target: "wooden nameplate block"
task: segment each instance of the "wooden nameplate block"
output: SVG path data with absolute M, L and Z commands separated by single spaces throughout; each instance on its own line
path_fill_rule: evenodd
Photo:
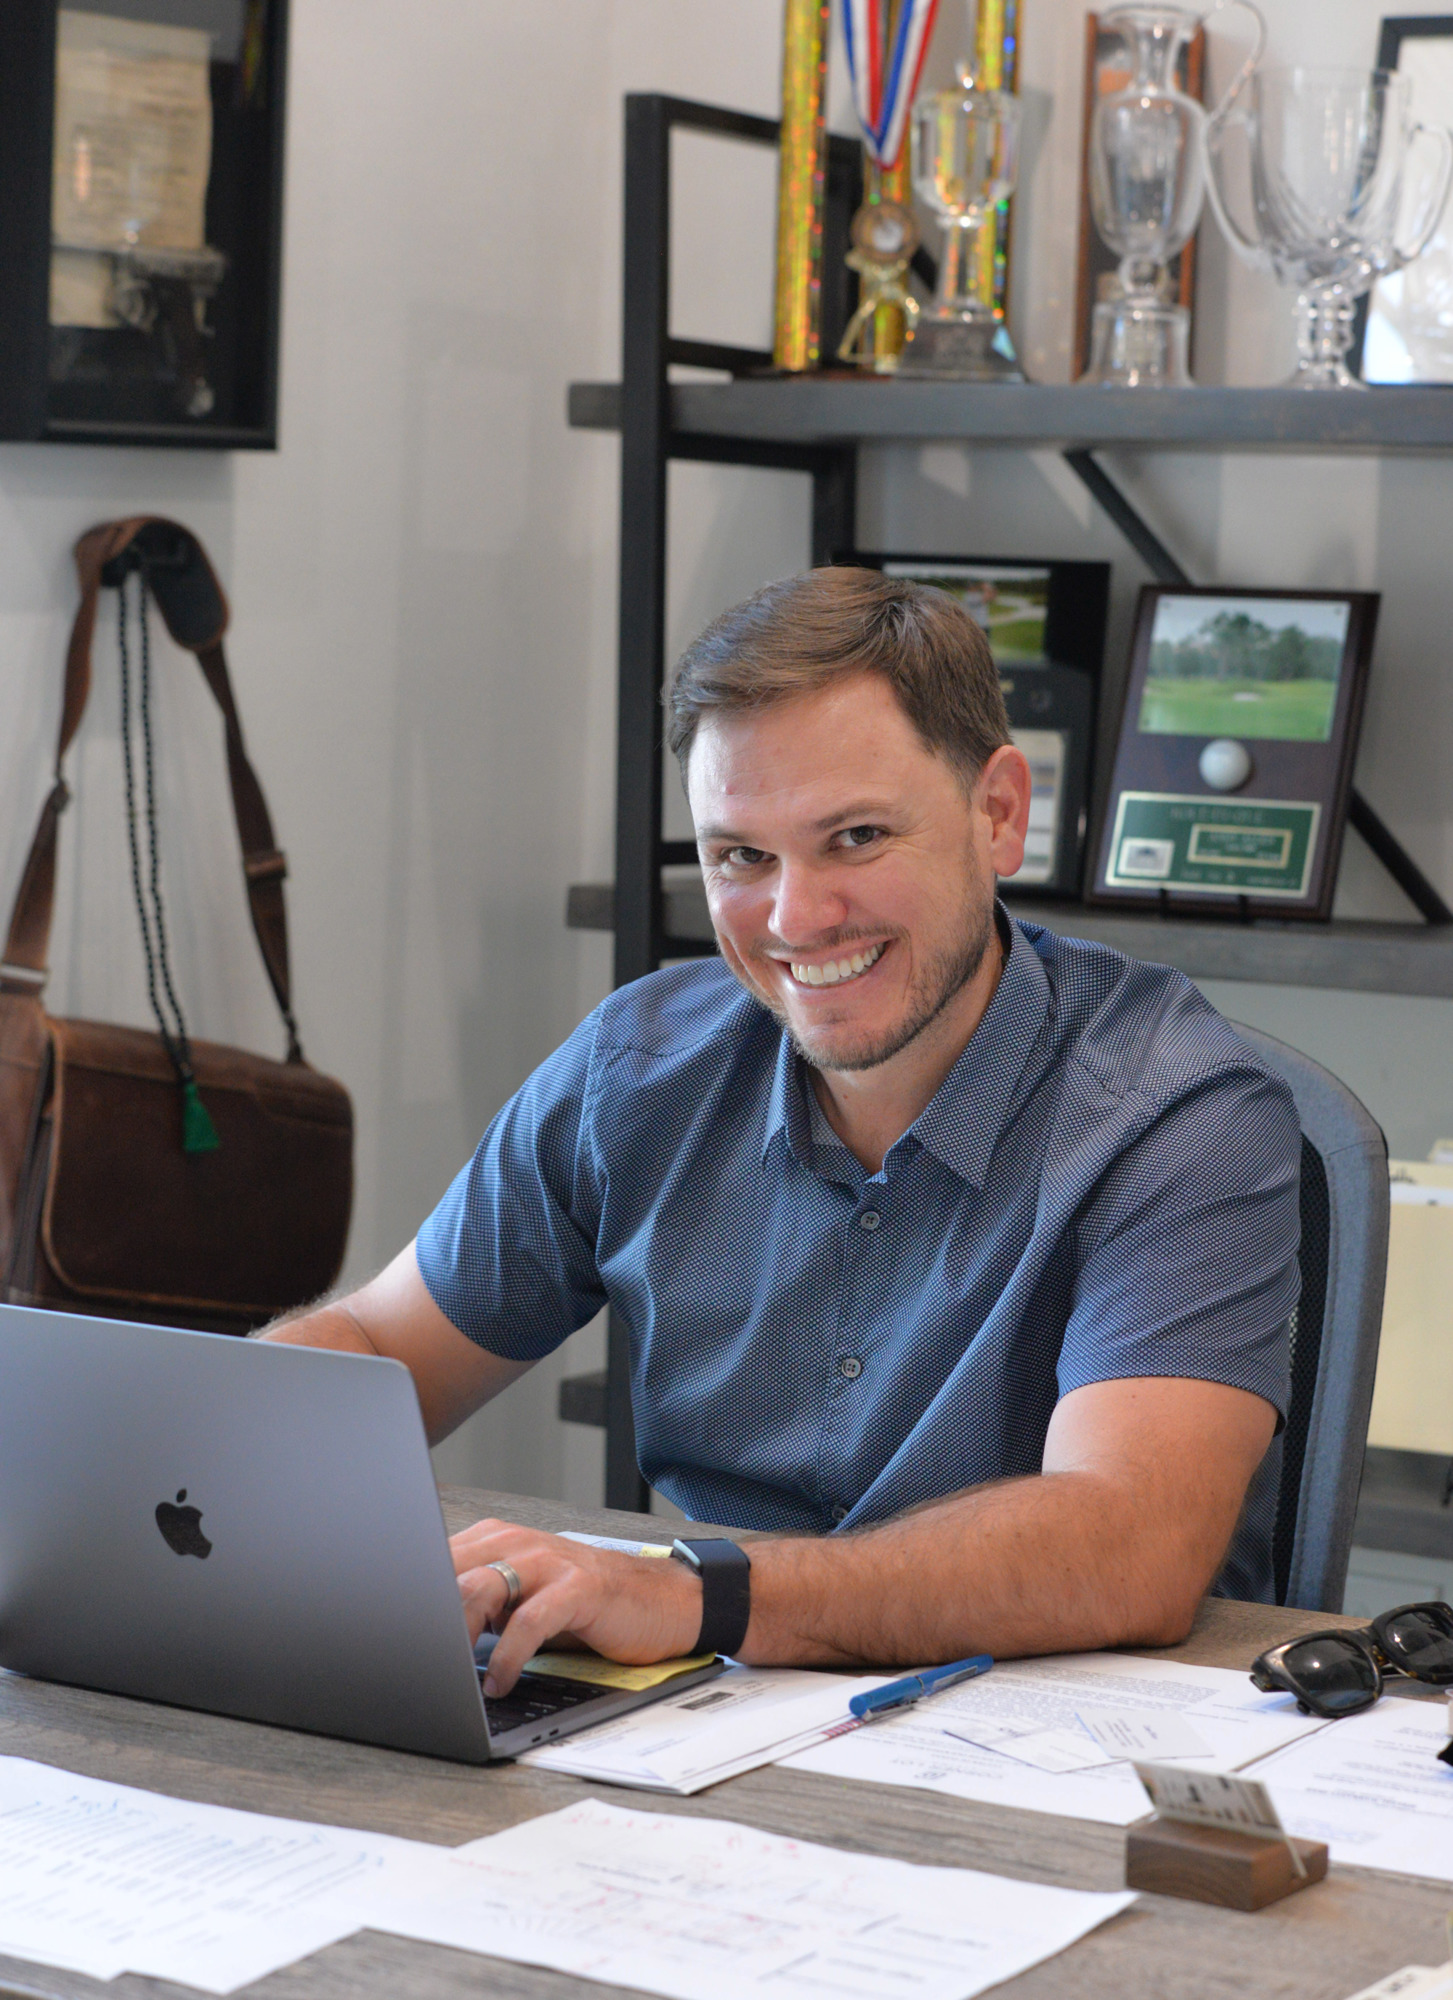
M 1328 1862 L 1327 1845 L 1287 1835 L 1270 1796 L 1262 1782 L 1230 1773 L 1136 1761 L 1133 1766 L 1155 1810 L 1153 1817 L 1130 1828 L 1127 1837 L 1126 1886 L 1247 1911 L 1258 1910 L 1326 1877 Z
M 1165 1819 L 1157 1815 L 1128 1829 L 1125 1886 L 1245 1911 L 1256 1911 L 1326 1878 L 1329 1848 L 1323 1843 L 1250 1832 L 1227 1826 L 1200 1825 Z M 1297 1874 L 1292 1855 L 1294 1847 L 1306 1874 Z

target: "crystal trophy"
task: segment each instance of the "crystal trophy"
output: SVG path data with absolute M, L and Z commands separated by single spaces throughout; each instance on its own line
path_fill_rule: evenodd
M 983 300 L 976 260 L 987 234 L 984 225 L 1014 189 L 1017 175 L 1021 104 L 1011 92 L 978 88 L 972 64 L 959 63 L 956 88 L 921 95 L 912 108 L 913 179 L 916 192 L 942 223 L 944 242 L 935 298 L 921 311 L 905 347 L 899 373 L 906 377 L 982 381 L 1020 381 L 1024 378 L 1012 356 L 1001 314 Z
M 1233 108 L 1230 97 L 1208 123 L 1206 139 L 1212 207 L 1231 244 L 1248 262 L 1298 289 L 1298 364 L 1287 386 L 1310 389 L 1363 387 L 1345 365 L 1357 302 L 1377 279 L 1398 271 L 1421 255 L 1439 225 L 1453 176 L 1453 134 L 1411 121 L 1409 79 L 1395 72 L 1297 68 L 1256 72 L 1246 107 Z M 1227 140 L 1239 130 L 1249 150 L 1252 227 L 1245 231 L 1233 216 L 1228 198 Z M 1420 140 L 1436 155 L 1414 201 L 1405 201 L 1410 157 Z M 1416 210 L 1407 220 L 1407 242 L 1398 241 L 1406 205 Z
M 1100 300 L 1093 309 L 1090 364 L 1084 380 L 1102 385 L 1144 388 L 1189 386 L 1189 312 L 1175 300 L 1167 267 L 1195 232 L 1204 198 L 1203 137 L 1207 114 L 1176 82 L 1183 48 L 1202 23 L 1201 10 L 1131 1 L 1101 15 L 1101 29 L 1124 40 L 1134 71 L 1127 86 L 1100 99 L 1093 116 L 1089 147 L 1091 207 L 1100 237 L 1119 258 L 1117 296 Z M 1265 28 L 1251 0 L 1238 0 L 1257 20 L 1257 48 L 1231 87 L 1233 98 L 1250 75 L 1261 49 Z

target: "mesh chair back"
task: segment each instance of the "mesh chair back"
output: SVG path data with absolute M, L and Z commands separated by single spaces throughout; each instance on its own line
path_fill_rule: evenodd
M 1328 1611 L 1341 1610 L 1378 1353 L 1388 1238 L 1389 1192 L 1386 1143 L 1380 1128 L 1345 1084 L 1302 1053 L 1249 1027 L 1235 1024 L 1237 1031 L 1291 1087 L 1302 1125 L 1300 1299 L 1291 1323 L 1291 1391 L 1273 1542 L 1276 1596 L 1281 1604 Z

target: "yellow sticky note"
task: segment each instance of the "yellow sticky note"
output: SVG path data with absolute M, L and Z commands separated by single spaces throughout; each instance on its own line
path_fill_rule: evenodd
M 612 1662 L 592 1653 L 542 1652 L 525 1664 L 524 1672 L 550 1675 L 623 1691 L 644 1691 L 662 1684 L 672 1678 L 708 1665 L 715 1656 L 710 1654 L 668 1660 L 645 1665 L 626 1665 Z

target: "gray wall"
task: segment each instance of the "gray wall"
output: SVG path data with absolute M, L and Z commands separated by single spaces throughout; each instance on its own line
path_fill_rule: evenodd
M 409 1237 L 503 1099 L 608 986 L 609 942 L 563 930 L 566 884 L 610 873 L 617 446 L 564 428 L 564 384 L 618 369 L 620 94 L 652 87 L 772 113 L 778 94 L 780 0 L 537 0 L 434 0 L 408 33 L 378 0 L 311 0 L 294 10 L 281 452 L 227 457 L 50 446 L 0 448 L 0 886 L 13 883 L 44 787 L 72 597 L 68 545 L 92 521 L 147 507 L 179 514 L 203 535 L 231 591 L 237 623 L 231 653 L 243 716 L 288 854 L 299 1016 L 310 1055 L 347 1082 L 357 1101 L 359 1190 L 347 1275 L 362 1277 Z M 1445 462 L 1123 456 L 1116 467 L 1203 580 L 1374 586 L 1386 595 L 1358 782 L 1453 896 L 1453 801 L 1444 664 L 1450 507 Z M 198 1034 L 281 1047 L 243 913 L 214 715 L 187 660 L 169 654 L 160 677 L 165 861 L 183 992 Z M 1117 563 L 1114 645 L 1143 572 L 1053 458 L 942 446 L 872 454 L 864 465 L 863 540 L 940 551 L 1108 556 Z M 114 636 L 102 626 L 95 700 L 74 760 L 51 1002 L 57 1011 L 146 1021 L 120 819 Z M 1067 373 L 1079 135 L 1081 7 L 1030 0 L 1023 50 L 1031 161 L 1017 223 L 1015 320 L 1030 367 L 1048 380 Z M 1453 1128 L 1445 1004 L 1215 987 L 1213 998 L 1342 1068 L 1406 1152 Z M 755 150 L 691 137 L 678 142 L 676 331 L 759 342 L 767 338 L 772 244 L 771 162 Z M 807 558 L 806 482 L 793 476 L 681 466 L 672 472 L 672 644 L 757 583 Z M 553 1422 L 554 1380 L 599 1352 L 591 1331 L 442 1450 L 443 1470 L 496 1485 L 596 1498 L 599 1440 Z M 1199 367 L 1205 380 L 1270 381 L 1290 365 L 1290 304 L 1268 280 L 1234 269 L 1206 230 Z M 1275 55 L 1370 62 L 1380 8 L 1360 0 L 1266 0 Z M 1349 853 L 1341 907 L 1371 914 L 1401 909 L 1365 857 Z M 942 74 L 960 37 L 954 5 L 944 7 L 932 64 Z M 1213 78 L 1230 70 L 1234 16 L 1213 37 Z M 834 122 L 847 130 L 841 61 L 834 55 Z

